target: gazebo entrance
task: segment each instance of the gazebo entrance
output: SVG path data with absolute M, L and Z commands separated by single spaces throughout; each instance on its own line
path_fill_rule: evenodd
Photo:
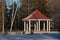
M 46 32 L 50 31 L 50 21 L 39 21 L 41 22 L 37 21 L 34 21 L 30 20 L 32 21 L 24 21 L 24 31 L 26 31 L 30 32 L 31 30 L 36 31 L 48 31 Z
M 38 21 L 31 21 L 31 28 L 30 29 L 34 31 L 39 31 L 39 27 L 38 29 L 39 26 Z M 47 22 L 45 21 L 40 21 L 40 31 L 47 31 Z M 45 26 L 45 27 L 44 28 L 44 26 Z
M 30 31 L 37 32 L 42 32 L 40 31 L 46 32 L 50 32 L 50 23 L 51 19 L 42 14 L 39 10 L 34 11 L 31 15 L 30 15 L 27 17 L 23 19 L 24 23 L 24 31 L 27 32 L 32 32 Z

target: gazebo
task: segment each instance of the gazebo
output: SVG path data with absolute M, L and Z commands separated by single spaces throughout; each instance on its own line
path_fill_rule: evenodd
M 40 32 L 41 31 L 50 32 L 50 25 L 51 19 L 43 14 L 37 9 L 35 11 L 25 18 L 23 19 L 24 23 L 24 31 L 26 32 L 30 32 L 31 30 L 32 28 L 34 32 Z

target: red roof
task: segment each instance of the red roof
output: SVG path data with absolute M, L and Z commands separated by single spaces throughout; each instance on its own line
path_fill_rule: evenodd
M 39 10 L 35 10 L 32 14 L 25 18 L 23 19 L 50 19 L 50 18 L 41 13 Z

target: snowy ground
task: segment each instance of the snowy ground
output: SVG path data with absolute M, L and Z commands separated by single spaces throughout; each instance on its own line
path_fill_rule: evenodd
M 60 40 L 60 34 L 28 34 L 26 35 L 0 35 L 0 40 Z

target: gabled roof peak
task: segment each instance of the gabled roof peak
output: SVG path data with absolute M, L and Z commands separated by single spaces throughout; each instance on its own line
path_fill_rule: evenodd
M 34 20 L 37 19 L 35 20 L 40 19 L 50 19 L 50 18 L 41 13 L 37 8 L 34 12 L 27 17 L 22 20 L 28 20 L 32 19 Z

